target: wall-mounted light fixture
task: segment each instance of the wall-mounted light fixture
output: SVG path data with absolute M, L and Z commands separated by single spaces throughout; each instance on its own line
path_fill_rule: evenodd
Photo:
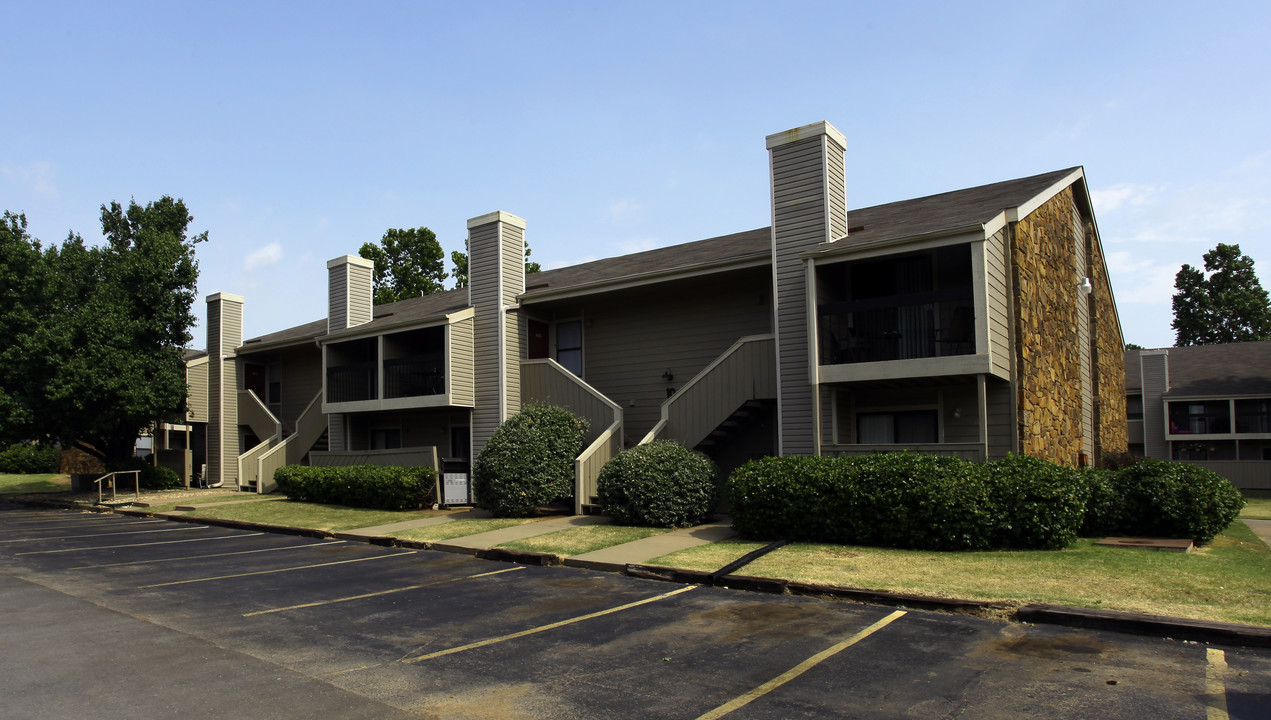
M 961 419 L 962 413 L 960 407 L 955 407 L 953 413 L 953 419 Z
M 668 369 L 664 373 L 661 378 L 666 382 L 673 382 L 674 378 L 672 371 Z
M 1092 284 L 1090 278 L 1084 277 L 1079 284 L 1078 288 L 1082 295 L 1090 295 L 1092 291 Z

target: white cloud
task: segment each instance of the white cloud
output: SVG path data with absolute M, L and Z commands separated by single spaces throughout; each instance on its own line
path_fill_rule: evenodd
M 623 255 L 646 251 L 666 246 L 666 242 L 660 238 L 654 237 L 649 237 L 645 238 L 637 238 L 618 242 L 617 245 Z
M 278 242 L 273 242 L 258 249 L 248 255 L 244 262 L 244 270 L 250 271 L 277 263 L 283 258 L 283 251 L 281 246 Z
M 613 202 L 604 210 L 604 218 L 607 222 L 614 223 L 619 223 L 637 219 L 643 215 L 644 207 L 641 203 L 633 199 L 622 199 Z
M 55 198 L 59 196 L 59 192 L 54 182 L 57 174 L 57 169 L 53 164 L 46 161 L 38 161 L 25 165 L 13 166 L 8 164 L 0 166 L 0 173 L 11 182 L 21 185 L 36 195 L 45 198 Z
M 1105 189 L 1091 189 L 1091 196 L 1097 212 L 1102 213 L 1114 212 L 1125 205 L 1136 207 L 1144 205 L 1158 192 L 1159 187 L 1150 185 L 1137 185 L 1129 183 L 1121 183 Z
M 1148 257 L 1126 250 L 1107 252 L 1108 272 L 1113 281 L 1117 304 L 1143 304 L 1169 307 L 1174 291 L 1174 279 L 1182 263 L 1163 262 L 1157 257 Z

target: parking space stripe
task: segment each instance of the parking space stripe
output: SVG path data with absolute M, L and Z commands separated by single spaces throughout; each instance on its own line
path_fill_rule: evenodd
M 279 551 L 322 546 L 329 546 L 346 543 L 346 541 L 335 540 L 301 545 L 230 552 L 195 555 L 172 558 L 160 558 L 117 563 L 85 565 L 68 568 L 70 570 L 90 569 L 136 565 L 231 556 L 267 552 Z M 230 539 L 257 536 L 265 533 L 250 533 L 246 534 L 212 539 Z
M 13 554 L 16 556 L 66 553 L 73 552 L 83 552 L 101 550 L 109 550 L 160 545 L 196 542 L 207 542 L 244 537 L 243 535 L 231 535 L 219 537 L 186 539 L 169 541 L 159 541 L 113 545 L 96 546 L 84 548 L 80 547 L 38 551 L 30 551 Z M 257 535 L 262 533 L 251 533 Z
M 697 720 L 714 720 L 744 706 L 806 672 L 828 658 L 855 644 L 876 632 L 897 619 L 905 615 L 905 611 L 897 610 L 846 639 L 813 656 L 773 679 L 699 717 Z
M 308 608 L 341 603 L 448 584 L 461 581 L 502 574 L 524 569 L 524 565 L 509 568 L 466 576 L 447 579 L 426 583 L 328 600 L 307 603 L 290 606 L 252 612 L 243 614 L 243 617 L 251 617 L 281 612 Z
M 542 632 L 619 612 L 639 606 L 665 599 L 696 589 L 698 585 L 689 585 L 670 592 L 596 612 L 517 632 L 415 657 L 401 660 L 405 663 L 416 663 L 464 651 L 478 648 Z
M 1207 720 L 1229 720 L 1224 676 L 1227 670 L 1227 665 L 1224 651 L 1219 649 L 1207 648 L 1207 657 L 1206 685 L 1207 699 Z
M 167 522 L 164 520 L 148 519 L 132 521 L 106 519 L 100 520 L 79 522 L 69 518 L 67 522 L 49 523 L 45 521 L 34 521 L 30 524 L 24 523 L 5 523 L 7 527 L 12 527 L 17 530 L 30 531 L 63 529 L 71 525 L 77 528 L 93 528 L 113 526 L 128 526 L 146 524 L 161 524 Z
M 158 530 L 147 530 L 129 531 L 117 533 L 103 533 L 79 535 L 71 535 L 56 537 L 43 537 L 0 540 L 0 543 L 27 542 L 43 542 L 101 537 L 109 537 L 125 535 L 145 534 L 167 532 L 174 532 L 211 529 L 211 526 L 204 526 L 193 525 L 186 527 L 181 527 Z
M 416 550 L 392 554 L 315 564 L 276 569 L 242 573 L 161 583 L 139 586 L 138 589 L 146 589 L 204 582 L 286 572 L 368 561 L 387 559 L 416 554 Z

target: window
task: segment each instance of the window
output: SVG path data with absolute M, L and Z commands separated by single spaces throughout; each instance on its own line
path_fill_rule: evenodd
M 401 440 L 401 431 L 397 428 L 379 428 L 371 430 L 370 445 L 370 450 L 379 450 L 398 449 L 402 447 Z
M 559 322 L 556 326 L 556 334 L 557 362 L 562 366 L 577 376 L 582 377 L 583 362 L 582 347 L 582 322 L 574 319 L 573 321 Z
M 1226 434 L 1231 432 L 1230 405 L 1228 400 L 1190 400 L 1169 402 L 1169 433 L 1174 435 L 1183 434 Z
M 282 369 L 282 364 L 275 363 L 268 366 L 267 403 L 272 408 L 280 407 L 282 400 L 281 391 Z
M 857 442 L 861 444 L 934 443 L 938 442 L 938 419 L 936 410 L 920 410 L 877 413 L 859 413 L 856 420 L 857 430 Z
M 1236 433 L 1271 433 L 1271 399 L 1263 398 L 1245 399 L 1235 401 Z
M 1132 395 L 1127 397 L 1126 405 L 1127 407 L 1127 420 L 1143 420 L 1143 399 L 1141 395 Z

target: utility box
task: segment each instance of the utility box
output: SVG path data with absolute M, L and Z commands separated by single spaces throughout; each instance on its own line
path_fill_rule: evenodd
M 470 465 L 465 458 L 442 458 L 443 499 L 442 504 L 446 506 L 472 505 L 472 495 Z

